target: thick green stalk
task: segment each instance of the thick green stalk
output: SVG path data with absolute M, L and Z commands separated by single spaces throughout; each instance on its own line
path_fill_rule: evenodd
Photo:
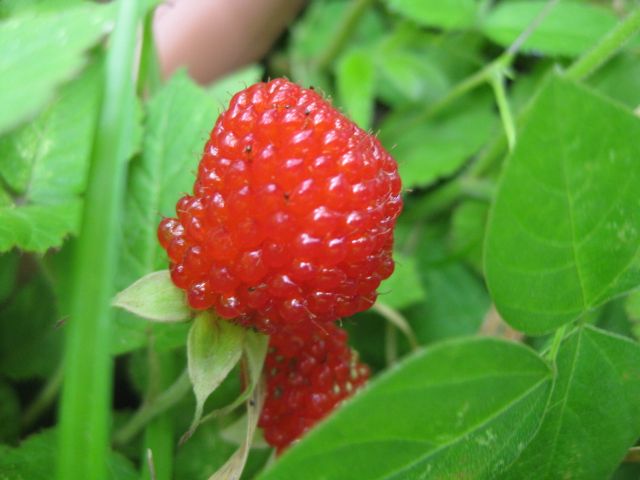
M 112 360 L 109 353 L 111 322 L 111 300 L 117 260 L 117 236 L 123 193 L 126 155 L 131 146 L 127 144 L 132 119 L 130 113 L 133 90 L 133 64 L 140 4 L 135 0 L 121 0 L 118 6 L 117 20 L 106 59 L 104 91 L 93 148 L 81 229 L 74 261 L 74 277 L 70 319 L 67 326 L 65 358 L 65 373 L 60 414 L 58 476 L 59 480 L 105 480 L 107 474 L 112 378 Z
M 149 423 L 146 428 L 144 438 L 144 453 L 143 458 L 147 458 L 147 452 L 151 452 L 151 458 L 153 462 L 153 470 L 150 469 L 149 461 L 144 462 L 142 468 L 142 480 L 168 480 L 172 478 L 174 447 L 174 430 L 173 419 L 164 412 Z M 149 350 L 149 383 L 147 403 L 153 402 L 158 395 L 174 381 L 175 363 L 172 352 L 157 352 L 152 342 L 150 342 Z M 155 471 L 155 477 L 151 474 Z
M 567 77 L 575 80 L 579 80 L 587 78 L 607 61 L 635 35 L 640 29 L 640 8 L 635 8 L 624 20 L 619 23 L 609 32 L 590 50 L 576 61 L 566 72 Z

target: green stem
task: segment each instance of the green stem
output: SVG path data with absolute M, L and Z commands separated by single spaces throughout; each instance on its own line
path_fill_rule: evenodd
M 54 402 L 59 392 L 62 385 L 64 373 L 63 365 L 61 364 L 56 370 L 46 383 L 34 401 L 29 405 L 24 414 L 22 420 L 22 427 L 23 431 L 27 430 L 32 427 L 35 422 Z
M 567 78 L 575 80 L 583 80 L 591 75 L 607 61 L 621 48 L 627 43 L 640 28 L 640 8 L 635 8 L 624 20 L 619 23 L 598 42 L 592 49 L 587 52 L 570 66 L 566 73 Z
M 394 327 L 390 322 L 386 322 L 385 329 L 385 353 L 386 363 L 388 367 L 393 365 L 397 362 L 398 356 L 397 331 Z
M 513 151 L 516 141 L 516 130 L 514 121 L 507 97 L 504 82 L 504 75 L 496 70 L 490 80 L 500 115 L 506 137 L 507 137 L 509 147 L 509 151 Z
M 117 21 L 106 58 L 104 91 L 93 148 L 82 222 L 73 268 L 73 295 L 67 327 L 64 366 L 65 375 L 60 410 L 58 466 L 57 472 L 59 480 L 103 480 L 107 478 L 107 469 L 113 364 L 109 351 L 111 328 L 111 300 L 118 256 L 117 235 L 124 188 L 127 129 L 131 119 L 127 117 L 134 88 L 132 82 L 139 4 L 136 0 L 121 0 L 118 5 Z
M 326 49 L 319 55 L 315 67 L 321 71 L 328 69 L 332 63 L 339 55 L 347 43 L 354 31 L 359 21 L 362 16 L 373 2 L 373 0 L 354 0 L 342 21 L 337 28 L 337 32 L 332 38 Z
M 551 346 L 548 353 L 548 358 L 552 363 L 555 367 L 557 355 L 567 330 L 567 325 L 564 325 L 557 329 L 554 335 Z
M 143 453 L 143 457 L 147 456 L 149 451 L 153 460 L 153 472 L 148 461 L 142 464 L 142 479 L 170 480 L 172 477 L 174 449 L 174 428 L 172 418 L 166 415 L 159 415 L 148 423 L 145 431 Z M 169 388 L 174 377 L 175 364 L 172 352 L 166 352 L 160 353 L 156 351 L 152 341 L 150 341 L 149 350 L 149 386 L 145 403 L 153 403 L 165 388 Z
M 113 437 L 113 442 L 118 445 L 122 445 L 126 444 L 130 441 L 153 419 L 160 414 L 173 406 L 182 399 L 185 395 L 191 391 L 191 385 L 187 369 L 185 369 L 178 379 L 164 392 L 156 397 L 154 401 L 150 403 L 145 403 L 133 416 L 128 423 L 115 433 Z

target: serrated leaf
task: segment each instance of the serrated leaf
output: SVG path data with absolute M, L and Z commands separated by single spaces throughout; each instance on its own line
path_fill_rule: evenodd
M 569 0 L 556 3 L 523 44 L 522 49 L 526 51 L 534 51 L 554 55 L 577 56 L 591 47 L 617 23 L 617 18 L 609 9 L 583 2 Z M 548 2 L 541 0 L 500 3 L 487 15 L 482 24 L 482 31 L 493 41 L 505 47 L 511 45 L 545 7 Z
M 36 275 L 26 281 L 23 277 L 11 296 L 0 305 L 0 375 L 13 379 L 24 380 L 36 377 L 46 377 L 52 373 L 60 360 L 62 348 L 62 331 L 55 326 L 59 319 L 55 299 L 48 283 L 43 276 Z M 21 266 L 21 270 L 38 267 L 28 264 Z
M 0 113 L 0 135 L 32 116 L 51 99 L 56 88 L 79 71 L 85 61 L 84 52 L 101 39 L 112 27 L 114 10 L 108 6 L 84 3 L 83 5 L 58 12 L 49 12 L 39 15 L 25 14 L 0 22 L 0 50 L 3 54 L 0 60 L 0 103 L 3 107 Z
M 353 49 L 345 54 L 338 63 L 336 72 L 337 92 L 340 104 L 344 108 L 344 113 L 362 129 L 367 130 L 371 128 L 374 103 L 374 88 L 375 74 L 373 61 L 370 55 L 362 50 Z
M 550 403 L 539 431 L 533 440 L 503 478 L 516 480 L 537 479 L 577 478 L 584 480 L 609 478 L 626 453 L 640 435 L 640 345 L 625 338 L 589 326 L 580 328 L 564 341 L 557 356 L 557 369 L 558 373 Z
M 260 381 L 247 401 L 247 411 L 246 432 L 244 441 L 228 461 L 214 474 L 208 480 L 239 480 L 246 464 L 250 448 L 252 444 L 257 425 L 265 398 L 265 387 Z
M 241 356 L 246 330 L 241 327 L 213 315 L 209 312 L 203 312 L 195 318 L 189 333 L 187 349 L 189 376 L 196 399 L 196 409 L 191 427 L 183 437 L 183 441 L 189 438 L 194 432 L 201 420 L 205 401 L 212 394 L 238 362 Z
M 453 174 L 457 170 L 487 141 L 496 123 L 495 115 L 488 107 L 473 104 L 466 109 L 451 116 L 442 119 L 422 121 L 417 122 L 406 116 L 399 113 L 388 118 L 381 128 L 381 140 L 397 161 L 404 187 L 409 188 L 426 186 L 445 176 Z
M 174 285 L 168 270 L 151 273 L 136 281 L 131 286 L 117 294 L 112 305 L 122 308 L 143 318 L 154 321 L 163 322 L 187 321 L 191 316 L 191 311 L 187 305 L 184 291 Z
M 175 215 L 175 203 L 185 192 L 191 191 L 198 162 L 209 131 L 213 126 L 218 110 L 216 102 L 208 93 L 194 84 L 184 72 L 178 72 L 152 99 L 147 106 L 147 123 L 144 135 L 142 154 L 132 160 L 129 169 L 125 214 L 123 225 L 123 246 L 116 288 L 123 289 L 138 279 L 154 271 L 166 268 L 169 260 L 157 241 L 156 229 L 162 217 Z M 113 351 L 119 354 L 146 345 L 148 324 L 126 312 L 118 312 L 115 317 L 116 331 L 113 336 Z M 179 344 L 184 338 L 183 327 L 176 325 L 153 325 L 153 331 L 158 345 L 158 337 L 175 337 L 175 344 Z
M 79 196 L 84 191 L 88 162 L 96 120 L 96 112 L 99 89 L 100 64 L 95 64 L 80 77 L 64 88 L 55 103 L 33 122 L 0 139 L 0 175 L 13 194 L 11 203 L 0 207 L 0 252 L 16 247 L 30 251 L 42 252 L 51 247 L 60 246 L 65 237 L 77 231 L 82 203 Z
M 301 471 L 308 480 L 324 478 L 363 478 L 390 479 L 418 478 L 422 475 L 433 478 L 499 478 L 499 473 L 511 463 L 534 435 L 541 420 L 551 387 L 551 371 L 534 352 L 523 346 L 495 339 L 474 338 L 440 344 L 411 357 L 371 384 L 289 450 L 261 476 L 260 480 L 299 478 Z
M 475 23 L 476 9 L 476 2 L 473 0 L 386 0 L 391 11 L 396 12 L 421 25 L 431 27 L 440 27 L 446 29 L 457 29 L 469 27 Z
M 56 469 L 58 454 L 58 432 L 53 428 L 30 436 L 16 448 L 0 445 L 0 479 L 5 480 L 50 480 Z M 108 458 L 108 480 L 137 480 L 139 476 L 131 462 L 119 453 L 111 452 Z
M 640 284 L 640 206 L 635 186 L 640 185 L 640 143 L 640 120 L 631 113 L 584 88 L 561 78 L 554 76 L 538 96 L 529 112 L 528 120 L 520 133 L 517 147 L 505 166 L 490 216 L 486 240 L 485 269 L 488 285 L 498 309 L 506 321 L 519 330 L 534 334 L 548 332 Z
M 418 267 L 414 258 L 397 253 L 394 254 L 395 266 L 394 272 L 389 278 L 382 282 L 378 289 L 380 302 L 390 306 L 396 309 L 402 309 L 419 302 L 425 298 L 425 290 L 419 276 Z

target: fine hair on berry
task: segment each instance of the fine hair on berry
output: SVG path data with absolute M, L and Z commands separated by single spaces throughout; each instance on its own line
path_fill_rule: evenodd
M 402 207 L 401 186 L 396 162 L 383 148 L 377 138 L 356 126 L 316 92 L 283 79 L 254 84 L 234 95 L 227 110 L 220 115 L 204 148 L 192 194 L 184 196 L 176 204 L 176 217 L 162 219 L 157 236 L 169 256 L 172 281 L 186 292 L 189 305 L 194 309 L 214 309 L 219 316 L 269 334 L 300 323 L 326 324 L 367 309 L 375 302 L 379 283 L 393 273 L 393 229 Z

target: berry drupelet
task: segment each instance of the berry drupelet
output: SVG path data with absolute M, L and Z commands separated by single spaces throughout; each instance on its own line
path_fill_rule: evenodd
M 236 94 L 225 112 L 220 115 L 205 146 L 192 195 L 186 195 L 177 202 L 177 218 L 164 218 L 158 229 L 159 241 L 169 255 L 171 276 L 175 284 L 186 291 L 189 304 L 194 309 L 214 309 L 220 316 L 269 334 L 293 325 L 312 322 L 325 325 L 369 308 L 375 302 L 377 286 L 393 272 L 392 250 L 394 225 L 402 207 L 401 186 L 396 163 L 375 137 L 358 128 L 313 90 L 305 89 L 284 79 L 277 79 L 266 83 L 258 83 Z
M 357 357 L 347 344 L 347 333 L 333 323 L 321 327 L 297 329 L 272 335 L 265 363 L 265 371 L 267 387 L 266 399 L 258 425 L 263 428 L 266 441 L 280 453 L 303 434 L 335 409 L 339 403 L 351 395 L 366 382 L 369 376 L 369 368 L 358 361 Z

